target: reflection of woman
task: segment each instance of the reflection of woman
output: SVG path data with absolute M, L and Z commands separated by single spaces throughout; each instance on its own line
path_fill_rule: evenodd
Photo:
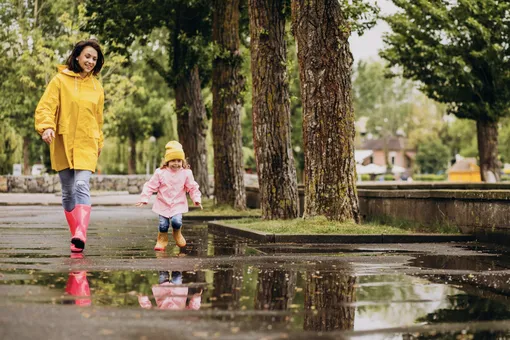
M 82 306 L 87 306 L 91 305 L 90 292 L 89 284 L 87 278 L 87 271 L 81 271 L 79 272 L 71 272 L 69 275 L 65 290 L 70 296 L 81 297 L 74 300 L 74 304 Z
M 202 289 L 198 288 L 182 286 L 182 273 L 174 271 L 170 274 L 166 271 L 161 271 L 159 274 L 159 284 L 152 287 L 152 291 L 156 302 L 156 306 L 158 309 L 171 310 L 182 310 L 187 309 L 196 310 L 200 309 Z M 151 302 L 148 296 L 139 296 L 138 299 L 139 303 L 142 308 L 149 309 L 153 307 Z
M 95 171 L 98 157 L 103 146 L 103 115 L 104 93 L 103 88 L 95 76 L 99 73 L 103 65 L 104 59 L 100 46 L 95 40 L 78 41 L 64 65 L 59 67 L 59 72 L 50 82 L 36 109 L 35 116 L 35 128 L 45 142 L 50 145 L 50 151 L 52 168 L 58 172 L 62 188 L 62 203 L 71 233 L 71 252 L 82 252 L 85 246 L 91 207 L 89 184 L 91 173 Z

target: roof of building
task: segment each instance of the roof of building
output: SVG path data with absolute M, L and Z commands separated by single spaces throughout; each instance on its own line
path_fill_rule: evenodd
M 387 138 L 388 146 L 388 150 L 396 150 L 394 151 L 403 150 L 407 150 L 411 149 L 407 140 L 403 138 L 393 137 Z M 361 149 L 376 150 L 384 150 L 385 146 L 385 139 L 381 138 L 379 139 L 370 139 L 365 141 L 361 148 Z
M 478 166 L 475 158 L 465 158 L 455 162 L 450 168 L 447 172 L 466 172 L 479 171 L 479 167 Z

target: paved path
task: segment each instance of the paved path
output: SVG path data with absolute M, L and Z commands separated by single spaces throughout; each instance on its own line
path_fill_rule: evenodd
M 462 337 L 508 338 L 510 334 L 510 249 L 471 243 L 439 244 L 302 244 L 262 244 L 238 238 L 227 238 L 211 235 L 204 225 L 185 225 L 183 230 L 189 245 L 182 250 L 170 245 L 165 253 L 153 252 L 157 221 L 149 207 L 137 208 L 130 206 L 94 206 L 86 249 L 84 256 L 71 256 L 68 249 L 69 236 L 61 207 L 49 205 L 0 205 L 0 339 L 77 339 L 143 339 L 160 338 L 165 335 L 182 338 L 261 339 L 311 339 L 319 335 L 327 339 L 437 338 L 438 334 L 454 338 Z M 106 200 L 115 196 L 96 196 Z
M 0 206 L 5 205 L 52 205 L 61 206 L 61 195 L 50 193 L 46 194 L 42 193 L 0 193 Z M 127 192 L 91 192 L 91 199 L 94 206 L 130 206 L 135 204 L 139 200 L 139 195 L 130 194 Z

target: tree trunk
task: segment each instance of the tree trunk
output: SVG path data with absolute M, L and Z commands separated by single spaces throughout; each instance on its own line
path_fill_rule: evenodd
M 267 219 L 289 219 L 298 217 L 298 199 L 296 170 L 291 145 L 290 120 L 290 101 L 286 65 L 287 61 L 286 54 L 284 2 L 277 0 L 249 0 L 251 47 L 251 66 L 253 87 L 252 94 L 253 135 L 261 202 L 262 218 Z
M 241 121 L 240 117 L 241 107 L 241 94 L 244 84 L 244 80 L 240 73 L 240 68 L 242 60 L 239 49 L 239 0 L 216 0 L 214 4 L 213 23 L 213 41 L 217 43 L 222 53 L 213 62 L 212 84 L 213 104 L 212 117 L 213 123 L 212 128 L 214 152 L 214 191 L 217 204 L 227 204 L 237 209 L 242 210 L 246 209 L 246 196 L 244 182 Z
M 205 196 L 209 196 L 210 192 L 208 177 L 207 152 L 206 146 L 207 120 L 204 104 L 201 93 L 201 82 L 199 76 L 198 66 L 196 64 L 191 71 L 184 76 L 180 78 L 175 87 L 176 105 L 178 121 L 178 130 L 179 140 L 182 145 L 194 175 L 196 182 L 199 184 L 201 193 Z
M 31 173 L 29 155 L 29 150 L 30 142 L 31 142 L 30 137 L 24 135 L 23 140 L 23 171 L 24 175 L 30 175 Z
M 480 172 L 482 181 L 487 182 L 500 182 L 500 176 L 501 166 L 498 157 L 498 129 L 497 122 L 482 120 L 477 122 L 477 133 L 478 149 L 480 161 Z
M 129 136 L 128 143 L 129 141 L 129 149 L 128 170 L 128 175 L 131 175 L 136 174 L 136 140 L 133 136 Z
M 263 269 L 259 271 L 257 282 L 257 292 L 254 309 L 258 310 L 281 311 L 291 311 L 291 306 L 295 296 L 297 277 L 296 271 L 274 270 Z M 287 314 L 271 314 L 264 317 L 263 315 L 261 319 L 271 323 L 275 322 L 282 323 L 289 323 L 289 318 Z
M 305 309 L 303 330 L 308 331 L 308 330 L 319 331 L 348 330 L 353 330 L 355 317 L 355 309 L 352 305 L 355 301 L 355 291 L 354 286 L 356 282 L 356 278 L 343 272 L 327 272 L 321 271 L 318 276 L 315 271 L 307 274 L 305 291 L 304 292 L 304 307 Z
M 305 163 L 304 168 L 305 205 L 304 217 L 323 215 L 332 220 L 353 220 L 359 223 L 359 208 L 356 187 L 354 148 L 355 128 L 351 92 L 351 68 L 353 60 L 348 44 L 349 26 L 337 0 L 292 0 L 293 32 L 297 42 L 303 109 L 303 139 Z

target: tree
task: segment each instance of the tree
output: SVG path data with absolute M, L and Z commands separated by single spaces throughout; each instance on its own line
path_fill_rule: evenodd
M 368 117 L 367 126 L 367 131 L 372 134 L 379 137 L 392 136 L 396 136 L 401 132 L 407 132 L 406 127 L 407 121 L 410 117 L 413 92 L 414 86 L 411 81 L 396 77 L 390 78 L 385 76 L 386 71 L 383 63 L 375 61 L 373 62 L 359 61 L 357 65 L 353 79 L 353 101 L 354 111 L 357 118 L 364 117 Z
M 356 186 L 354 147 L 355 130 L 352 103 L 351 69 L 353 60 L 349 47 L 348 40 L 351 31 L 349 11 L 356 8 L 356 3 L 351 7 L 346 7 L 346 2 L 342 2 L 343 8 L 338 0 L 292 0 L 292 30 L 297 42 L 303 112 L 303 125 L 305 205 L 304 218 L 324 215 L 329 219 L 342 221 L 351 220 L 359 222 L 360 218 Z
M 219 50 L 213 62 L 212 82 L 213 104 L 212 115 L 213 123 L 212 128 L 214 152 L 214 171 L 215 197 L 218 204 L 227 204 L 241 210 L 246 209 L 246 196 L 244 184 L 244 175 L 241 127 L 241 93 L 244 81 L 240 73 L 242 58 L 240 53 L 239 30 L 239 0 L 215 0 L 214 4 L 212 37 Z
M 481 176 L 484 181 L 493 177 L 499 181 L 500 164 L 497 151 L 498 139 L 498 122 L 501 117 L 508 115 L 510 98 L 510 73 L 501 71 L 510 68 L 510 49 L 507 44 L 510 33 L 510 23 L 508 19 L 510 5 L 507 1 L 445 0 L 424 0 L 420 1 L 394 0 L 393 2 L 404 11 L 391 16 L 386 19 L 392 30 L 384 39 L 387 48 L 381 53 L 382 57 L 389 61 L 390 67 L 399 66 L 404 77 L 422 82 L 421 89 L 432 99 L 449 104 L 449 112 L 460 118 L 467 118 L 476 121 Z
M 153 31 L 162 28 L 167 29 L 166 43 L 158 40 L 155 49 L 165 49 L 166 60 L 158 60 L 149 56 L 146 60 L 160 75 L 174 91 L 175 96 L 179 139 L 191 164 L 196 180 L 199 184 L 202 194 L 208 196 L 210 192 L 209 186 L 206 142 L 207 124 L 206 110 L 201 93 L 202 79 L 207 76 L 209 54 L 205 53 L 211 30 L 210 9 L 209 2 L 202 0 L 190 0 L 166 1 L 162 0 L 141 2 L 134 0 L 125 1 L 113 0 L 106 2 L 98 0 L 89 0 L 87 10 L 91 18 L 88 25 L 90 29 L 103 35 L 113 48 L 124 54 L 129 54 L 129 48 L 137 38 L 141 38 L 143 43 L 148 41 Z
M 436 139 L 430 139 L 418 145 L 418 148 L 416 156 L 416 162 L 420 169 L 424 173 L 433 174 L 439 171 L 443 171 L 447 169 L 450 158 L 450 152 L 447 146 L 439 139 L 435 138 Z
M 259 182 L 259 187 L 262 215 L 263 219 L 289 219 L 298 217 L 298 197 L 296 171 L 292 151 L 290 135 L 290 103 L 286 64 L 285 19 L 285 12 L 287 8 L 283 2 L 278 0 L 250 0 L 249 5 L 251 47 L 252 97 L 253 136 Z
M 39 137 L 34 129 L 33 117 L 36 106 L 47 84 L 56 72 L 56 64 L 69 47 L 69 41 L 72 35 L 76 33 L 76 22 L 79 22 L 79 12 L 81 7 L 70 1 L 62 0 L 50 2 L 39 0 L 33 0 L 22 2 L 13 0 L 3 1 L 0 7 L 0 39 L 1 43 L 0 64 L 0 74 L 1 78 L 0 89 L 2 95 L 0 101 L 0 120 L 14 128 L 23 141 L 23 152 L 24 174 L 30 174 L 29 165 L 31 161 L 40 162 L 44 155 L 49 155 L 49 149 L 42 142 L 38 143 L 36 155 L 30 156 L 31 145 L 39 141 Z

